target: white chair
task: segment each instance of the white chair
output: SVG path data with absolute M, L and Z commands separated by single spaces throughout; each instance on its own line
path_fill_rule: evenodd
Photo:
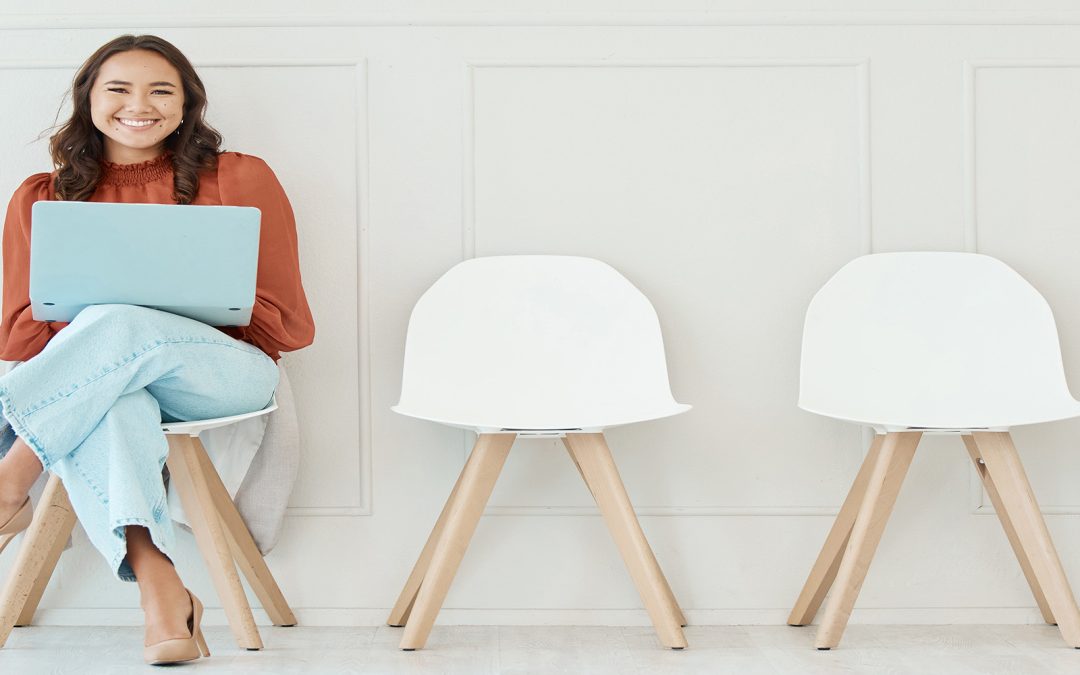
M 201 432 L 272 412 L 277 409 L 276 399 L 260 411 L 222 418 L 161 424 L 170 445 L 167 466 L 225 612 L 237 644 L 241 649 L 260 650 L 263 645 L 236 567 L 240 567 L 273 623 L 279 626 L 295 626 L 296 619 L 279 588 L 199 439 Z M 54 473 L 49 478 L 0 599 L 0 648 L 4 645 L 13 627 L 30 625 L 39 602 L 77 520 L 61 481 Z
M 404 415 L 472 430 L 478 434 L 476 444 L 387 622 L 392 626 L 405 626 L 401 649 L 422 649 L 509 451 L 517 435 L 561 437 L 596 502 L 626 564 L 663 645 L 677 650 L 687 646 L 681 628 L 686 623 L 638 522 L 603 435 L 603 428 L 675 415 L 689 409 L 671 396 L 659 323 L 653 307 L 640 291 L 610 266 L 589 258 L 554 256 L 498 256 L 468 260 L 447 271 L 417 302 L 408 325 L 401 399 L 393 410 Z
M 1034 288 L 1006 264 L 985 255 L 933 252 L 876 254 L 860 257 L 843 267 L 814 297 L 807 311 L 803 339 L 799 406 L 813 413 L 874 427 L 876 436 L 787 622 L 797 626 L 810 624 L 830 587 L 835 588 L 816 638 L 817 649 L 837 647 L 918 442 L 924 433 L 960 433 L 1047 623 L 1057 623 L 1067 644 L 1080 649 L 1080 613 L 1009 433 L 1009 427 L 1080 416 L 1080 403 L 1073 399 L 1066 385 L 1055 322 L 1048 304 Z

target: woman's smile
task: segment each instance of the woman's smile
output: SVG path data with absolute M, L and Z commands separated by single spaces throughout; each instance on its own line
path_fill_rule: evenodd
M 137 131 L 148 129 L 152 127 L 157 123 L 160 122 L 160 118 L 151 118 L 147 119 L 139 118 L 126 118 L 116 117 L 115 119 L 123 126 L 132 130 Z

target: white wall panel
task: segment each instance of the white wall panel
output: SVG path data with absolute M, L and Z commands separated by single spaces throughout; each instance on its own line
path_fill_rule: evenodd
M 360 428 L 361 410 L 359 368 L 361 336 L 368 328 L 360 325 L 359 240 L 362 225 L 357 188 L 361 166 L 366 163 L 366 95 L 363 63 L 295 61 L 224 64 L 200 68 L 208 93 L 211 119 L 225 138 L 225 148 L 260 155 L 270 164 L 293 199 L 301 240 L 303 278 L 317 328 L 317 344 L 288 357 L 287 363 L 297 396 L 301 424 L 303 463 L 292 502 L 293 508 L 362 510 L 370 503 L 360 476 L 370 476 L 370 456 L 360 439 L 368 434 Z
M 349 2 L 263 3 L 251 14 L 196 0 L 183 13 L 155 4 L 136 17 L 101 4 L 62 0 L 45 7 L 23 1 L 0 10 L 0 191 L 5 199 L 26 175 L 49 168 L 40 132 L 50 126 L 75 66 L 101 43 L 122 32 L 154 31 L 175 42 L 197 63 L 210 91 L 210 120 L 224 132 L 227 148 L 264 157 L 277 172 L 297 211 L 304 277 L 318 325 L 317 343 L 285 360 L 300 399 L 304 461 L 281 542 L 269 562 L 304 623 L 379 623 L 389 609 L 461 467 L 468 434 L 395 415 L 406 322 L 417 297 L 463 256 L 516 253 L 560 253 L 603 257 L 648 294 L 662 320 L 675 396 L 696 408 L 678 418 L 613 429 L 610 442 L 658 557 L 692 621 L 782 622 L 865 450 L 863 430 L 802 413 L 795 407 L 801 316 L 812 293 L 844 262 L 868 250 L 977 250 L 1001 257 L 1043 290 L 1058 317 L 1068 374 L 1080 392 L 1080 305 L 1075 298 L 1080 134 L 1080 16 L 1069 2 L 924 2 L 893 5 L 837 0 L 618 2 L 589 0 L 570 9 L 537 2 Z M 468 622 L 646 622 L 638 598 L 561 444 L 536 440 L 517 445 L 467 555 L 441 620 Z M 856 621 L 1038 621 L 1038 613 L 996 519 L 989 516 L 959 440 L 933 437 L 918 454 L 854 614 Z M 1080 585 L 1079 424 L 1062 422 L 1015 434 L 1069 574 Z M 43 622 L 138 622 L 135 589 L 118 586 L 80 535 L 43 600 Z M 187 583 L 216 606 L 209 581 L 186 534 L 178 564 Z
M 852 426 L 826 425 L 796 409 L 800 316 L 812 293 L 841 264 L 869 248 L 869 224 L 860 207 L 867 201 L 863 151 L 867 144 L 863 65 L 856 63 L 643 63 L 623 65 L 592 63 L 478 66 L 473 69 L 472 138 L 473 209 L 471 246 L 477 255 L 539 252 L 584 255 L 606 259 L 660 305 L 676 396 L 697 406 L 685 416 L 611 432 L 639 505 L 672 509 L 777 509 L 832 505 L 862 453 L 860 432 Z M 494 504 L 560 504 L 549 480 L 573 483 L 570 493 L 587 499 L 563 452 L 549 452 L 551 443 L 536 440 L 533 462 L 515 456 L 494 500 Z M 835 460 L 826 483 L 803 484 L 783 479 L 819 465 L 821 455 Z M 789 455 L 793 435 L 807 452 Z M 736 424 L 752 418 L 761 424 Z

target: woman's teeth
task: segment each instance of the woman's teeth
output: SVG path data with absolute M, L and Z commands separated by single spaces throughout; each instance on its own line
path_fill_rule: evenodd
M 149 126 L 153 124 L 158 120 L 151 119 L 147 120 L 125 119 L 118 118 L 118 121 L 123 125 L 136 128 L 140 128 Z

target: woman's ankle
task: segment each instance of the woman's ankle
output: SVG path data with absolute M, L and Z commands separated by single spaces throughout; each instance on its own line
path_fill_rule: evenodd
M 180 579 L 163 579 L 156 583 L 148 583 L 140 584 L 140 605 L 144 611 L 157 611 L 161 608 L 185 604 L 187 600 L 187 592 Z
M 126 530 L 127 550 L 127 560 L 135 575 L 140 590 L 141 602 L 144 609 L 156 607 L 163 603 L 170 604 L 186 597 L 186 590 L 171 561 L 154 545 L 148 529 L 140 526 L 128 526 Z
M 0 462 L 0 507 L 13 505 L 18 506 L 24 501 L 31 488 L 43 471 L 41 462 L 25 442 L 18 438 Z
M 29 492 L 29 488 L 23 489 L 23 482 L 16 476 L 10 475 L 10 472 L 4 472 L 3 461 L 0 461 L 0 513 L 10 509 L 19 507 L 25 500 Z

